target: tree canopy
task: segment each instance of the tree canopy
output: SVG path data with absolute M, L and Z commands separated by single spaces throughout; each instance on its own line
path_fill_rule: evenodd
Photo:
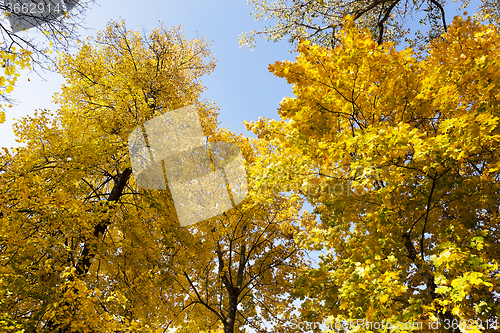
M 265 181 L 307 194 L 321 221 L 310 224 L 302 239 L 304 247 L 324 251 L 319 267 L 305 272 L 295 283 L 295 296 L 304 301 L 301 316 L 311 321 L 329 320 L 333 323 L 344 320 L 401 323 L 422 323 L 421 332 L 431 332 L 433 323 L 440 319 L 440 331 L 459 332 L 459 324 L 469 332 L 494 332 L 500 311 L 499 298 L 499 266 L 500 243 L 498 226 L 499 210 L 499 130 L 500 38 L 497 27 L 457 16 L 441 39 L 430 42 L 425 58 L 409 49 L 396 52 L 393 41 L 378 45 L 368 30 L 359 30 L 352 17 L 345 18 L 340 45 L 333 50 L 304 41 L 299 45 L 297 61 L 279 61 L 269 67 L 271 72 L 293 84 L 294 98 L 286 97 L 280 104 L 279 113 L 282 120 L 261 119 L 246 126 L 274 148 L 274 153 L 266 156 L 263 164 L 272 165 Z M 281 177 L 284 169 L 305 171 L 292 173 L 290 177 Z M 369 331 L 369 327 L 361 327 L 361 331 Z

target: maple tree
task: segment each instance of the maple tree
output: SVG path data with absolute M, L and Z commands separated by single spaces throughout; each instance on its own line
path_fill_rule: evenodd
M 262 36 L 275 42 L 285 38 L 296 47 L 302 38 L 323 46 L 333 48 L 339 41 L 336 34 L 342 29 L 344 16 L 351 15 L 360 27 L 369 29 L 374 39 L 379 43 L 386 41 L 399 41 L 404 39 L 416 47 L 424 46 L 431 39 L 439 37 L 447 28 L 446 15 L 447 11 L 446 0 L 351 0 L 347 1 L 331 0 L 281 0 L 272 2 L 265 0 L 252 0 L 248 3 L 253 5 L 254 9 L 253 15 L 256 20 L 272 20 L 273 24 L 259 31 L 253 30 L 249 33 L 244 33 L 240 38 L 240 43 L 251 47 L 255 46 L 255 36 Z M 500 5 L 498 1 L 482 0 L 478 10 L 475 15 L 482 20 L 486 20 L 497 25 L 499 21 Z M 416 15 L 422 12 L 426 14 L 419 22 L 429 28 L 425 34 L 418 30 L 414 39 L 406 38 L 410 28 L 405 24 Z M 470 0 L 461 0 L 461 10 L 470 4 Z
M 0 161 L 0 330 L 16 332 L 160 332 L 176 328 L 178 332 L 222 331 L 228 333 L 248 327 L 262 329 L 265 320 L 277 320 L 288 315 L 293 308 L 286 294 L 298 269 L 307 263 L 294 237 L 302 225 L 308 224 L 307 217 L 298 219 L 302 200 L 299 196 L 286 196 L 268 191 L 253 191 L 252 178 L 263 171 L 254 156 L 266 154 L 267 145 L 217 127 L 217 106 L 200 100 L 203 89 L 199 77 L 212 71 L 216 64 L 204 39 L 185 40 L 179 28 L 153 30 L 147 37 L 126 29 L 122 21 L 109 23 L 105 31 L 80 44 L 80 51 L 75 54 L 61 53 L 59 70 L 67 81 L 54 99 L 59 105 L 58 111 L 40 110 L 33 116 L 22 119 L 15 127 L 16 135 L 26 146 L 2 152 Z M 248 197 L 236 207 L 218 216 L 188 227 L 180 227 L 169 190 L 144 190 L 136 185 L 129 158 L 128 135 L 136 127 L 153 118 L 187 105 L 195 105 L 208 142 L 233 142 L 240 147 L 249 172 Z
M 500 313 L 499 282 L 500 233 L 498 228 L 499 210 L 499 175 L 500 36 L 495 25 L 484 25 L 471 18 L 456 17 L 446 33 L 428 44 L 425 56 L 408 48 L 397 52 L 394 42 L 376 43 L 369 30 L 357 28 L 353 16 L 346 16 L 339 34 L 340 43 L 334 50 L 305 41 L 299 43 L 297 61 L 279 61 L 269 67 L 271 72 L 293 84 L 294 97 L 283 98 L 278 111 L 282 120 L 261 118 L 245 125 L 272 147 L 272 153 L 261 157 L 260 163 L 268 166 L 268 171 L 260 181 L 306 195 L 320 219 L 307 225 L 307 231 L 299 234 L 303 247 L 321 251 L 319 267 L 305 270 L 294 283 L 294 295 L 304 301 L 299 318 L 305 321 L 339 323 L 346 320 L 384 323 L 422 323 L 413 330 L 424 332 L 496 332 Z M 283 170 L 298 170 L 283 177 Z M 369 327 L 359 326 L 360 331 L 373 331 Z

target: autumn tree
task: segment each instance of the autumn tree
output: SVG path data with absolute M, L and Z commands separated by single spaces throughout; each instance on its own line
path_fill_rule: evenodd
M 0 270 L 0 330 L 32 332 L 155 332 L 177 327 L 179 332 L 242 331 L 249 326 L 262 330 L 262 319 L 279 320 L 292 310 L 286 292 L 291 290 L 295 272 L 304 265 L 303 252 L 294 238 L 300 226 L 299 215 L 301 198 L 267 191 L 253 191 L 252 175 L 261 173 L 260 164 L 254 162 L 254 156 L 265 154 L 267 146 L 217 127 L 217 107 L 199 99 L 203 88 L 199 77 L 212 71 L 216 64 L 204 39 L 186 41 L 179 28 L 153 30 L 147 37 L 126 29 L 123 22 L 111 22 L 105 31 L 83 43 L 76 54 L 61 53 L 59 69 L 67 81 L 55 98 L 60 108 L 55 112 L 40 109 L 35 116 L 23 119 L 16 126 L 16 135 L 26 146 L 2 153 L 0 165 Z M 236 207 L 220 215 L 188 227 L 180 226 L 170 191 L 145 189 L 138 186 L 131 166 L 128 140 L 130 132 L 153 118 L 188 105 L 195 106 L 210 147 L 217 142 L 229 142 L 239 145 L 248 168 L 248 197 Z
M 275 149 L 261 161 L 270 170 L 263 180 L 306 195 L 320 218 L 319 222 L 311 224 L 301 238 L 304 247 L 323 251 L 319 268 L 305 271 L 295 282 L 295 295 L 303 300 L 302 320 L 339 322 L 356 319 L 382 323 L 422 323 L 421 332 L 441 331 L 459 333 L 459 325 L 463 332 L 495 332 L 500 311 L 499 294 L 499 265 L 500 244 L 498 224 L 499 212 L 499 130 L 500 38 L 497 28 L 457 16 L 441 39 L 430 42 L 425 58 L 409 49 L 397 51 L 392 42 L 379 45 L 368 30 L 358 29 L 352 17 L 347 17 L 340 35 L 341 44 L 332 50 L 305 41 L 299 45 L 297 61 L 279 61 L 269 67 L 271 72 L 293 84 L 294 98 L 286 97 L 279 105 L 281 120 L 261 119 L 246 126 Z M 282 178 L 282 169 L 303 170 Z M 370 331 L 370 327 L 360 326 L 361 331 Z
M 253 47 L 256 36 L 262 36 L 275 42 L 282 39 L 287 39 L 290 44 L 297 46 L 301 39 L 305 39 L 322 46 L 333 48 L 340 41 L 336 34 L 343 28 L 343 17 L 350 14 L 360 27 L 369 29 L 374 40 L 380 43 L 384 41 L 406 41 L 416 46 L 424 46 L 429 40 L 437 37 L 447 30 L 446 15 L 447 11 L 446 0 L 351 0 L 347 1 L 329 0 L 283 0 L 272 2 L 265 0 L 252 0 L 248 2 L 254 6 L 253 16 L 258 20 L 268 20 L 274 24 L 267 26 L 262 30 L 243 34 L 240 39 L 240 43 Z M 477 13 L 477 17 L 498 25 L 500 21 L 500 5 L 499 1 L 482 0 Z M 425 12 L 425 17 L 420 20 L 420 24 L 426 26 L 428 32 L 415 31 L 416 39 L 406 39 L 409 27 L 405 24 L 419 12 Z M 462 9 L 469 4 L 470 0 L 460 0 Z

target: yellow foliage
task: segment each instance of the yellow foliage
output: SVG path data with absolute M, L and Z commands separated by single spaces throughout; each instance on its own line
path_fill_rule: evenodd
M 269 173 L 266 182 L 283 186 L 302 184 L 296 190 L 311 202 L 322 223 L 310 224 L 300 238 L 305 248 L 325 249 L 329 254 L 323 256 L 319 268 L 307 271 L 296 283 L 295 293 L 306 299 L 302 310 L 319 318 L 338 316 L 355 320 L 370 316 L 376 319 L 390 318 L 402 322 L 429 322 L 437 319 L 470 320 L 483 323 L 500 314 L 498 268 L 500 257 L 500 242 L 498 238 L 500 159 L 500 36 L 496 27 L 481 24 L 470 18 L 456 17 L 446 34 L 429 43 L 425 58 L 408 49 L 397 51 L 392 43 L 376 44 L 368 32 L 358 29 L 349 17 L 345 20 L 339 47 L 329 49 L 304 41 L 299 46 L 296 61 L 279 61 L 269 66 L 269 71 L 293 84 L 294 98 L 286 97 L 279 106 L 280 121 L 263 119 L 245 125 L 273 148 L 273 153 L 262 157 L 261 165 L 277 165 L 294 171 L 286 178 L 277 173 Z M 327 185 L 317 194 L 306 191 L 319 183 Z
M 255 157 L 266 153 L 267 145 L 217 127 L 217 106 L 201 100 L 201 76 L 213 70 L 215 64 L 207 43 L 200 39 L 186 40 L 179 28 L 157 28 L 145 36 L 126 30 L 123 22 L 111 22 L 95 40 L 88 39 L 75 54 L 61 53 L 59 71 L 67 81 L 55 98 L 60 108 L 54 112 L 40 110 L 15 124 L 16 135 L 26 146 L 0 154 L 0 332 L 7 326 L 33 332 L 67 331 L 84 332 L 162 332 L 175 328 L 178 333 L 221 332 L 225 326 L 239 330 L 251 320 L 253 325 L 262 326 L 261 318 L 269 321 L 275 316 L 288 316 L 294 310 L 293 299 L 283 297 L 293 288 L 293 278 L 306 262 L 296 240 L 300 229 L 308 220 L 298 218 L 303 200 L 298 196 L 259 191 L 255 180 L 262 171 Z M 189 227 L 180 227 L 170 190 L 151 190 L 140 188 L 131 172 L 128 139 L 129 132 L 152 118 L 187 105 L 195 105 L 208 142 L 229 142 L 240 146 L 247 167 L 249 191 L 247 199 L 229 211 Z M 286 328 L 277 326 L 275 332 L 283 332 Z M 258 309 L 263 302 L 267 309 Z

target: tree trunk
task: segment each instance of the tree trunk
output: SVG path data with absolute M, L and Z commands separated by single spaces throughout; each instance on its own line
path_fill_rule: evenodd
M 431 297 L 433 301 L 438 298 L 436 291 L 437 287 L 435 283 L 434 276 L 431 272 L 425 271 L 424 270 L 417 256 L 417 252 L 413 244 L 410 239 L 410 234 L 404 234 L 403 237 L 407 251 L 409 252 L 409 256 L 415 264 L 420 272 L 427 287 Z M 451 324 L 459 321 L 448 309 L 438 308 L 437 315 L 441 321 L 448 320 L 450 324 L 448 331 L 450 333 L 460 333 L 460 329 L 454 329 Z M 444 313 L 441 311 L 444 310 Z
M 234 330 L 237 306 L 237 296 L 231 293 L 229 301 L 229 306 L 227 314 L 224 321 L 224 333 L 234 333 Z

